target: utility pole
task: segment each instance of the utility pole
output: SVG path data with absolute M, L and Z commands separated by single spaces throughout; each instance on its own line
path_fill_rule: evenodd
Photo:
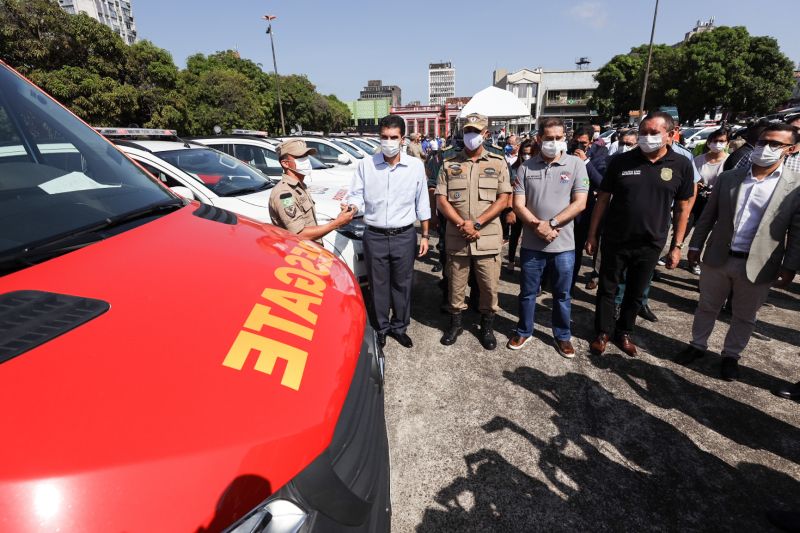
M 284 115 L 281 98 L 279 73 L 278 75 L 273 33 L 271 22 L 278 17 L 270 15 L 266 15 L 262 18 L 268 22 L 268 27 L 266 32 L 270 37 L 274 70 L 276 77 L 276 90 L 280 114 L 282 135 L 285 137 L 286 133 Z
M 639 123 L 644 118 L 643 116 L 648 82 L 653 50 L 654 33 L 655 31 L 659 0 L 656 0 L 650 39 L 649 50 L 643 85 L 639 113 Z

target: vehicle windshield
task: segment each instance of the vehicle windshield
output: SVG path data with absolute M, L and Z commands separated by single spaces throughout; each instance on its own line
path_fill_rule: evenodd
M 262 173 L 237 159 L 226 154 L 209 148 L 196 148 L 157 152 L 156 155 L 178 168 L 191 175 L 214 193 L 220 196 L 237 196 L 271 188 L 275 184 Z
M 332 139 L 332 141 L 335 145 L 344 150 L 354 157 L 358 159 L 363 159 L 364 155 L 357 150 L 346 143 L 336 139 Z
M 318 159 L 313 156 L 309 155 L 308 157 L 312 165 L 312 169 L 316 170 L 323 169 L 328 169 L 330 165 L 327 165 Z
M 72 234 L 166 202 L 177 202 L 176 198 L 97 133 L 37 88 L 17 75 L 7 66 L 0 64 L 0 258 L 5 258 L 58 241 Z
M 696 133 L 702 129 L 700 128 L 695 127 L 693 128 L 688 128 L 682 132 L 684 138 L 688 140 L 688 139 Z
M 373 154 L 377 151 L 376 147 L 365 141 L 358 139 L 350 139 L 350 141 L 369 154 Z

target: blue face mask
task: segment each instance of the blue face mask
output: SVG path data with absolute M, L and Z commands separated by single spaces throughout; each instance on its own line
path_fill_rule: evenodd
M 513 147 L 510 145 L 506 145 L 504 149 L 506 155 L 511 155 L 513 151 Z

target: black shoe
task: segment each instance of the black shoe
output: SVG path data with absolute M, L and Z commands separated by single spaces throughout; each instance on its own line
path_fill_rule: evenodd
M 377 341 L 378 343 L 381 348 L 385 347 L 386 343 L 386 334 L 381 333 L 377 333 Z
M 462 323 L 462 317 L 461 313 L 451 314 L 449 328 L 440 340 L 441 344 L 446 345 L 451 345 L 455 343 L 459 335 L 463 332 Z
M 657 322 L 658 318 L 649 307 L 649 305 L 645 304 L 639 309 L 638 316 L 648 321 L 653 322 Z
M 800 382 L 793 385 L 787 385 L 772 392 L 782 398 L 796 401 L 800 401 Z
M 481 315 L 480 336 L 480 344 L 487 350 L 493 350 L 497 347 L 497 342 L 493 332 L 493 327 L 494 313 L 489 313 Z
M 767 520 L 774 526 L 782 531 L 793 533 L 800 531 L 800 512 L 794 511 L 795 512 L 789 511 L 771 510 L 766 513 Z
M 697 348 L 693 346 L 689 345 L 685 349 L 678 353 L 674 359 L 675 363 L 683 365 L 687 365 L 702 357 L 706 355 L 706 352 Z
M 411 339 L 406 333 L 400 333 L 390 332 L 388 335 L 394 339 L 400 344 L 406 348 L 410 348 L 414 345 Z
M 739 378 L 738 359 L 731 357 L 724 357 L 721 364 L 720 372 L 720 376 L 722 380 L 729 381 L 735 381 Z
M 443 269 L 442 265 L 439 263 L 438 263 L 434 265 L 432 269 L 432 272 L 437 273 L 442 271 Z

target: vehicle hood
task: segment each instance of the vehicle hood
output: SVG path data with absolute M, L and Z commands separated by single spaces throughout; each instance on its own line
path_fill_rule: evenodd
M 329 445 L 359 355 L 366 316 L 357 284 L 347 267 L 313 244 L 306 243 L 323 256 L 298 262 L 299 240 L 288 232 L 239 217 L 236 225 L 197 216 L 211 209 L 194 204 L 93 245 L 0 278 L 0 294 L 23 290 L 47 291 L 109 302 L 109 311 L 0 365 L 1 426 L 0 531 L 211 531 L 225 528 L 297 474 Z M 297 271 L 324 270 L 328 262 L 330 274 L 316 276 L 325 283 L 321 298 L 301 289 Z M 245 350 L 239 370 L 233 348 L 241 338 L 261 340 L 260 349 Z M 254 322 L 251 313 L 256 305 L 271 307 L 271 319 Z M 297 352 L 308 354 L 295 389 L 289 385 L 298 366 Z M 270 355 L 278 356 L 271 373 L 266 373 Z M 286 320 L 304 327 L 291 333 Z

